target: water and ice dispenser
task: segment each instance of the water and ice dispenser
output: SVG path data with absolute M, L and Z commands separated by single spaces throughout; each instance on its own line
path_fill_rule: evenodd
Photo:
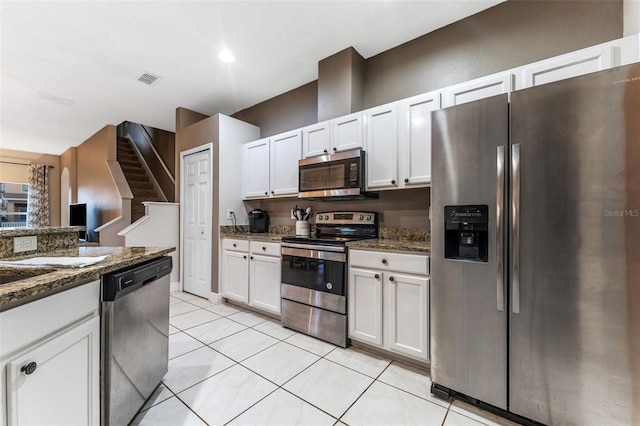
M 456 206 L 444 206 L 445 230 L 445 259 L 479 262 L 488 262 L 488 243 L 489 217 L 487 205 L 460 205 Z

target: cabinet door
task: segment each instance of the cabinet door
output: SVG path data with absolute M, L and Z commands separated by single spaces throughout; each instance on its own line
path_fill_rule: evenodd
M 613 46 L 602 46 L 604 47 L 589 48 L 536 63 L 523 67 L 524 88 L 537 86 L 548 83 L 603 70 L 608 69 L 614 66 L 614 57 L 613 50 L 617 48 Z
M 7 364 L 7 412 L 9 425 L 43 425 L 48 424 L 71 425 L 96 425 L 100 423 L 99 391 L 100 323 L 99 317 L 95 317 L 19 355 Z M 31 374 L 27 374 L 20 369 L 34 362 L 37 366 Z
M 401 188 L 419 186 L 425 186 L 431 182 L 431 111 L 435 110 L 440 108 L 440 92 L 433 92 L 403 100 L 400 105 L 400 124 L 399 141 L 400 171 L 399 175 Z
M 381 272 L 370 270 L 354 268 L 349 268 L 348 295 L 349 311 L 348 315 L 349 331 L 349 337 L 355 340 L 380 346 L 382 346 L 383 341 L 382 314 L 382 291 L 383 285 Z
M 385 338 L 385 344 L 390 350 L 424 360 L 429 360 L 429 279 L 425 277 L 392 273 L 388 273 L 385 284 L 388 289 L 389 308 L 385 320 L 387 326 Z
M 364 140 L 363 135 L 364 130 L 363 119 L 363 114 L 359 112 L 357 113 L 351 114 L 332 120 L 332 152 L 343 151 L 362 148 Z
M 511 72 L 500 73 L 477 79 L 444 89 L 444 107 L 450 107 L 501 94 L 509 93 L 512 91 L 513 79 Z
M 269 139 L 263 139 L 243 145 L 243 178 L 244 198 L 266 198 L 269 194 Z
M 303 157 L 306 158 L 319 155 L 328 154 L 331 147 L 331 127 L 330 122 L 323 122 L 315 125 L 306 127 L 302 131 Z
M 301 132 L 299 130 L 271 137 L 270 146 L 270 196 L 292 195 L 297 194 L 299 190 L 298 183 L 298 160 L 301 159 L 302 150 L 301 139 Z
M 390 189 L 397 188 L 398 170 L 398 145 L 397 104 L 393 103 L 366 111 L 366 122 L 367 178 L 367 185 L 368 189 Z
M 251 255 L 250 266 L 250 279 L 249 304 L 254 307 L 268 311 L 280 315 L 281 295 L 280 290 L 281 278 L 281 259 L 278 257 L 255 255 Z
M 248 299 L 249 285 L 248 280 L 249 278 L 248 253 L 239 252 L 224 250 L 223 277 L 223 296 L 236 301 L 244 303 L 248 303 Z

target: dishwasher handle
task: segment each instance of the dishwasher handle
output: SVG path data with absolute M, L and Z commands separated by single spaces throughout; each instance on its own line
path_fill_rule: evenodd
M 113 301 L 134 291 L 171 273 L 172 267 L 172 257 L 165 256 L 131 268 L 124 269 L 108 274 L 102 275 L 102 289 L 101 300 L 104 302 Z

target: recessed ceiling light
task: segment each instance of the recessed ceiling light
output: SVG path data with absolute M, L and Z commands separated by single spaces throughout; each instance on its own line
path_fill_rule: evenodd
M 221 61 L 226 62 L 232 62 L 236 59 L 235 58 L 229 50 L 225 49 L 218 54 L 218 57 Z

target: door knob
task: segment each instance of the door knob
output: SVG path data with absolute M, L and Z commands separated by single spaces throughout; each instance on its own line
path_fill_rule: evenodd
M 392 277 L 389 277 L 389 281 L 393 282 L 394 281 L 395 281 L 394 277 L 390 276 Z
M 408 177 L 407 179 L 406 177 L 404 180 L 405 183 L 408 183 L 409 181 Z
M 382 259 L 382 263 L 386 265 L 387 264 L 387 260 L 386 259 Z
M 31 362 L 21 367 L 21 372 L 23 372 L 27 375 L 30 375 L 35 372 L 35 371 L 37 367 L 37 363 L 35 362 Z
M 378 278 L 379 280 L 380 276 L 379 274 L 375 274 L 374 276 L 377 280 Z

